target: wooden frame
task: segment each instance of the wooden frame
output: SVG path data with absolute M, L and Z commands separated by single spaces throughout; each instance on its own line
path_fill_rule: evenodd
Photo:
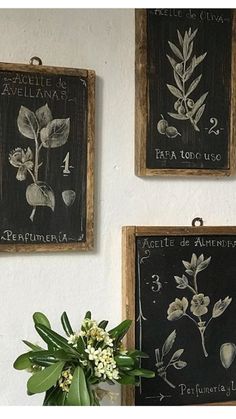
M 126 346 L 131 348 L 135 347 L 135 319 L 137 318 L 137 314 L 135 311 L 135 301 L 136 265 L 136 238 L 147 236 L 149 237 L 156 236 L 174 236 L 178 237 L 183 236 L 194 236 L 217 235 L 236 236 L 236 227 L 171 227 L 127 226 L 122 228 L 122 299 L 123 303 L 122 307 L 123 319 L 132 319 L 133 321 L 131 328 L 126 337 Z M 135 393 L 134 386 L 122 386 L 122 405 L 135 405 Z M 234 401 L 216 403 L 207 403 L 210 405 L 236 405 L 236 400 Z
M 65 226 L 62 212 L 57 214 L 58 222 L 54 230 L 47 232 L 38 232 L 36 228 L 29 232 L 24 226 L 18 231 L 10 226 L 6 227 L 7 222 L 1 228 L 0 252 L 34 252 L 90 250 L 94 244 L 94 200 L 93 196 L 94 182 L 95 84 L 95 71 L 89 70 L 39 65 L 33 65 L 33 59 L 30 65 L 20 64 L 0 63 L 0 73 L 1 77 L 0 90 L 0 114 L 2 109 L 14 107 L 14 101 L 18 101 L 18 109 L 11 121 L 18 136 L 11 151 L 3 138 L 3 128 L 10 125 L 2 120 L 7 120 L 8 116 L 2 117 L 0 122 L 1 130 L 0 143 L 1 155 L 1 190 L 2 210 L 7 215 L 8 209 L 4 206 L 3 173 L 7 166 L 6 157 L 8 152 L 12 170 L 8 178 L 12 178 L 14 169 L 18 170 L 14 175 L 14 181 L 17 172 L 17 180 L 26 180 L 26 166 L 22 166 L 22 162 L 16 161 L 19 157 L 19 147 L 23 149 L 20 153 L 25 153 L 29 146 L 33 149 L 32 135 L 27 130 L 24 118 L 31 117 L 37 120 L 37 131 L 39 148 L 44 154 L 44 164 L 48 165 L 49 156 L 56 155 L 58 172 L 55 176 L 55 187 L 59 191 L 56 197 L 56 206 L 59 202 L 65 217 Z M 40 189 L 40 194 L 43 189 L 45 199 L 35 191 L 28 192 L 27 202 L 34 207 L 35 199 L 37 212 L 48 210 L 41 218 L 40 228 L 52 215 L 52 210 L 56 210 L 53 186 L 47 186 L 45 182 Z M 36 162 L 36 148 L 35 153 L 28 151 L 28 159 L 34 161 L 34 169 L 31 162 L 27 167 L 31 172 L 35 170 Z M 55 166 L 54 162 L 51 158 L 50 165 Z M 35 221 L 35 214 L 31 214 L 31 218 Z M 5 233 L 6 230 L 11 231 L 12 235 Z M 23 158 L 27 160 L 26 153 Z M 58 152 L 57 147 L 62 147 Z M 19 182 L 20 186 L 25 182 Z M 18 114 L 17 123 L 15 119 Z M 38 170 L 41 165 L 39 161 Z M 35 177 L 35 172 L 31 174 Z
M 135 174 L 138 176 L 160 176 L 164 175 L 179 176 L 193 175 L 202 176 L 229 176 L 235 174 L 236 166 L 236 136 L 235 132 L 236 118 L 235 112 L 236 102 L 236 89 L 235 85 L 236 65 L 236 12 L 233 10 L 232 35 L 231 72 L 231 82 L 230 108 L 229 112 L 230 116 L 230 126 L 228 138 L 227 155 L 227 166 L 216 168 L 201 168 L 202 159 L 199 164 L 201 167 L 190 167 L 185 165 L 185 161 L 180 163 L 180 156 L 177 165 L 182 166 L 177 168 L 170 166 L 165 166 L 165 162 L 171 157 L 165 155 L 163 166 L 159 167 L 162 162 L 157 164 L 153 167 L 148 166 L 147 160 L 148 142 L 148 126 L 150 119 L 150 110 L 152 106 L 150 101 L 149 92 L 149 81 L 147 71 L 147 52 L 149 47 L 147 39 L 147 10 L 143 9 L 137 9 L 135 15 L 135 24 L 136 28 L 135 43 L 136 46 L 135 51 Z M 163 135 L 158 134 L 156 129 L 155 133 L 158 139 L 158 143 L 155 136 L 155 144 L 158 144 L 163 140 Z M 169 117 L 169 124 L 172 125 L 184 121 L 177 121 Z M 174 11 L 182 9 L 158 9 L 156 10 Z M 168 139 L 173 143 L 176 139 Z M 214 146 L 212 142 L 212 150 L 214 153 Z M 154 153 L 154 146 L 152 146 L 152 153 Z M 163 111 L 159 108 L 158 114 Z M 205 156 L 205 154 L 198 153 L 201 156 Z M 211 121 L 208 119 L 209 127 Z M 213 135 L 207 137 L 212 139 Z M 152 75 L 154 70 L 151 68 Z M 166 95 L 169 94 L 167 89 Z

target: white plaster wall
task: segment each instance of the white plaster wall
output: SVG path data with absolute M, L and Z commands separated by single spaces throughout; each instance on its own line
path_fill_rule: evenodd
M 184 179 L 156 178 L 142 179 L 134 176 L 134 11 L 118 9 L 34 10 L 14 10 L 0 9 L 0 61 L 5 62 L 17 62 L 28 63 L 30 57 L 36 55 L 41 57 L 45 65 L 63 66 L 94 69 L 97 73 L 96 96 L 96 163 L 95 178 L 96 246 L 93 252 L 67 254 L 11 255 L 1 254 L 0 293 L 0 405 L 41 405 L 42 396 L 27 397 L 26 392 L 26 381 L 28 377 L 27 373 L 15 371 L 12 367 L 13 360 L 25 349 L 20 339 L 36 340 L 36 336 L 31 318 L 33 311 L 41 311 L 46 312 L 56 330 L 60 328 L 59 317 L 65 309 L 74 325 L 78 325 L 86 309 L 91 309 L 96 319 L 109 318 L 113 327 L 121 318 L 121 225 L 189 225 L 195 216 L 202 216 L 207 225 L 236 225 L 236 181 L 232 179 Z

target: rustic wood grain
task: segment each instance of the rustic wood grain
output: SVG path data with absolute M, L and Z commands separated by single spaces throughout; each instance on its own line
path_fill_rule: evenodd
M 135 248 L 136 237 L 143 236 L 156 236 L 169 235 L 173 236 L 190 235 L 236 235 L 236 226 L 229 226 L 193 227 L 183 226 L 179 227 L 165 226 L 161 227 L 151 226 L 126 226 L 122 228 L 122 309 L 123 319 L 129 318 L 133 320 L 133 325 L 126 337 L 125 343 L 127 347 L 134 348 L 135 346 L 135 329 L 134 324 L 136 316 L 135 313 L 135 269 L 136 247 Z M 135 395 L 134 386 L 122 386 L 122 405 L 131 406 L 135 405 Z M 227 402 L 211 403 L 203 404 L 209 406 L 236 406 L 236 401 L 231 401 Z
M 230 134 L 228 150 L 228 156 L 229 168 L 225 169 L 188 169 L 160 168 L 150 169 L 146 167 L 147 139 L 148 110 L 149 104 L 148 92 L 147 63 L 147 16 L 146 9 L 137 9 L 135 13 L 135 175 L 140 176 L 213 176 L 217 177 L 222 176 L 230 176 L 236 174 L 236 134 L 235 130 L 236 118 L 236 88 L 235 84 L 236 76 L 236 10 L 233 11 L 232 42 L 231 73 L 231 112 Z
M 86 200 L 86 239 L 84 242 L 72 243 L 25 244 L 0 244 L 0 252 L 16 253 L 23 252 L 27 253 L 32 252 L 50 252 L 79 251 L 77 250 L 85 251 L 93 249 L 94 243 L 94 147 L 95 125 L 95 72 L 92 70 L 77 69 L 73 68 L 57 67 L 38 65 L 15 64 L 9 63 L 0 63 L 0 71 L 17 71 L 29 73 L 39 73 L 51 75 L 57 75 L 57 74 L 87 78 L 88 94 L 88 104 L 87 127 L 87 177 Z

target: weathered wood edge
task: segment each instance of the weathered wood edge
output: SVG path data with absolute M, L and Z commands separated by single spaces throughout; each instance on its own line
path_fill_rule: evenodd
M 147 109 L 147 78 L 146 74 L 147 62 L 147 32 L 146 27 L 147 21 L 145 9 L 137 9 L 135 12 L 135 174 L 139 176 L 145 175 L 146 163 L 146 158 L 147 116 L 148 118 Z
M 206 235 L 210 234 L 215 235 L 232 235 L 236 234 L 236 226 L 210 226 L 203 227 L 175 226 L 165 226 L 161 227 L 155 226 L 124 226 L 122 229 L 122 311 L 123 319 L 129 318 L 133 320 L 133 325 L 125 339 L 125 343 L 127 347 L 134 347 L 135 343 L 135 329 L 134 325 L 135 319 L 135 258 L 136 248 L 135 244 L 137 236 L 156 235 L 173 235 L 178 236 L 183 234 L 186 235 Z M 135 405 L 135 392 L 133 386 L 123 386 L 121 392 L 121 405 L 131 406 Z M 207 406 L 236 406 L 236 401 L 229 401 L 227 402 L 209 403 L 203 404 Z
M 147 14 L 146 9 L 137 9 L 135 12 L 135 175 L 142 177 L 147 176 L 201 176 L 213 177 L 231 176 L 236 173 L 236 130 L 235 126 L 236 122 L 236 88 L 235 84 L 236 76 L 236 10 L 233 11 L 232 40 L 231 79 L 231 113 L 230 130 L 228 150 L 228 161 L 229 167 L 222 169 L 179 169 L 159 168 L 151 169 L 146 167 L 147 128 L 148 114 L 148 95 L 147 84 L 148 84 L 146 68 L 147 64 Z
M 11 71 L 32 72 L 46 74 L 48 73 L 52 74 L 56 74 L 69 75 L 74 76 L 87 77 L 88 73 L 88 71 L 92 71 L 93 70 L 81 69 L 66 67 L 58 67 L 54 66 L 36 65 L 29 64 L 13 63 L 6 63 L 0 62 L 0 71 Z
M 122 313 L 123 319 L 131 319 L 132 323 L 131 327 L 124 339 L 124 342 L 127 348 L 135 348 L 135 233 L 136 227 L 123 227 L 122 230 Z M 121 389 L 121 404 L 124 406 L 131 406 L 135 404 L 135 393 L 134 386 L 123 385 Z
M 33 65 L 19 64 L 0 63 L 0 70 L 9 71 L 14 71 L 37 72 L 48 74 L 58 74 L 75 76 L 87 78 L 88 92 L 88 107 L 87 130 L 87 160 L 86 211 L 86 239 L 84 242 L 72 243 L 66 243 L 22 244 L 0 244 L 0 252 L 17 253 L 44 252 L 86 251 L 93 249 L 94 243 L 94 147 L 95 125 L 95 71 L 60 67 L 54 67 Z

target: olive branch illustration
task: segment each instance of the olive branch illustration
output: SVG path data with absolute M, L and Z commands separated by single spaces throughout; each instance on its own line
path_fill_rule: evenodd
M 208 313 L 208 307 L 210 304 L 210 297 L 206 296 L 202 293 L 199 293 L 198 286 L 198 274 L 209 266 L 211 261 L 211 257 L 204 259 L 204 255 L 202 253 L 198 258 L 195 253 L 193 253 L 190 262 L 186 261 L 182 261 L 185 268 L 185 272 L 190 278 L 183 274 L 182 277 L 174 276 L 178 289 L 189 289 L 193 295 L 190 305 L 190 314 L 186 313 L 189 306 L 189 301 L 185 296 L 181 299 L 177 298 L 170 304 L 167 313 L 167 319 L 170 321 L 178 320 L 183 317 L 185 317 L 191 320 L 197 328 L 200 334 L 202 347 L 205 357 L 209 356 L 208 355 L 205 344 L 205 333 L 211 321 L 216 318 L 222 315 L 233 299 L 228 296 L 216 302 L 213 307 L 211 317 L 207 320 L 201 318 Z
M 208 91 L 198 98 L 195 102 L 191 96 L 199 84 L 203 74 L 198 75 L 187 87 L 187 83 L 190 79 L 198 65 L 205 59 L 207 52 L 206 52 L 199 56 L 193 55 L 194 42 L 198 29 L 194 29 L 193 33 L 191 28 L 182 35 L 178 29 L 177 32 L 179 45 L 177 47 L 173 42 L 168 41 L 169 46 L 176 58 L 166 55 L 173 69 L 173 73 L 176 85 L 167 84 L 167 87 L 171 93 L 177 100 L 174 104 L 174 108 L 177 113 L 167 112 L 171 117 L 178 120 L 189 120 L 196 131 L 201 131 L 197 125 L 204 112 L 206 106 L 204 102 L 208 94 Z
M 33 209 L 29 218 L 33 221 L 37 206 L 45 206 L 50 207 L 54 212 L 55 206 L 55 196 L 51 187 L 45 182 L 39 179 L 39 168 L 43 165 L 43 161 L 40 162 L 40 152 L 43 147 L 47 149 L 52 149 L 63 146 L 67 141 L 70 130 L 70 118 L 62 119 L 53 119 L 51 111 L 47 104 L 46 104 L 34 112 L 23 106 L 20 108 L 17 120 L 17 123 L 19 131 L 23 136 L 34 141 L 34 154 L 30 146 L 26 149 L 18 147 L 9 153 L 9 161 L 11 165 L 17 168 L 16 180 L 20 181 L 24 181 L 29 173 L 33 181 L 26 189 L 26 199 L 29 205 L 33 207 Z
M 161 350 L 161 352 L 159 348 L 155 349 L 156 365 L 159 378 L 160 376 L 170 387 L 175 388 L 175 385 L 168 380 L 167 375 L 167 370 L 169 367 L 173 367 L 178 370 L 179 370 L 186 367 L 187 366 L 187 362 L 180 360 L 180 358 L 184 351 L 184 349 L 179 349 L 173 354 L 168 362 L 164 362 L 164 359 L 166 356 L 171 350 L 174 344 L 176 337 L 176 330 L 174 330 L 167 338 L 164 343 Z

